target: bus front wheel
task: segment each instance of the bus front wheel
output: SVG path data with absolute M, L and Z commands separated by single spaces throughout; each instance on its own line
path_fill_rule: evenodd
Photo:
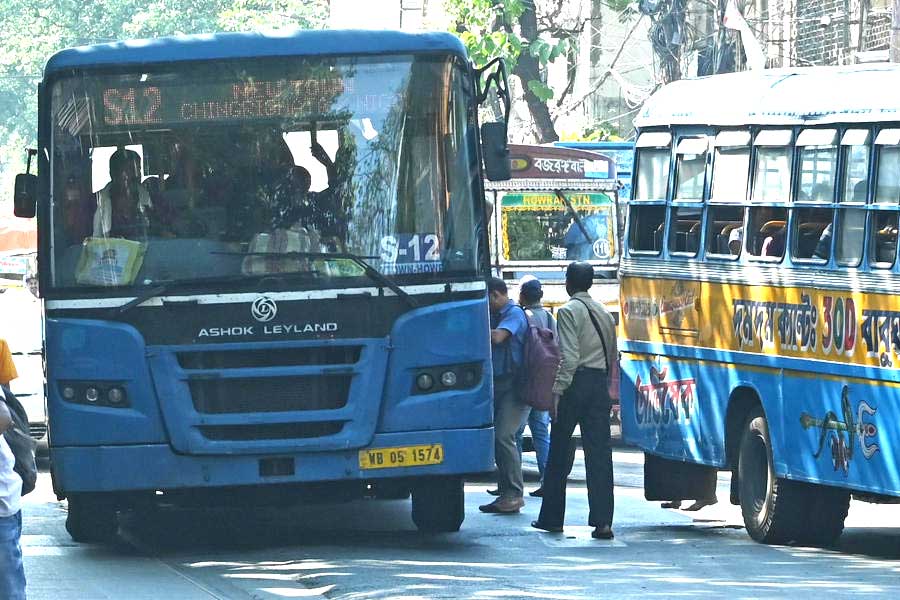
M 761 408 L 757 407 L 750 413 L 744 427 L 738 456 L 739 495 L 743 518 L 748 533 L 755 541 L 771 544 L 787 543 L 797 537 L 796 526 L 802 522 L 803 508 L 803 496 L 801 484 L 776 477 L 773 463 L 771 443 L 767 421 Z
M 80 543 L 97 543 L 108 542 L 115 538 L 118 529 L 117 508 L 113 500 L 101 494 L 69 494 L 68 499 L 68 512 L 66 522 L 66 528 L 73 540 Z
M 464 518 L 465 504 L 463 479 L 459 477 L 421 478 L 412 488 L 412 520 L 420 531 L 429 533 L 448 532 L 455 532 L 459 530 Z

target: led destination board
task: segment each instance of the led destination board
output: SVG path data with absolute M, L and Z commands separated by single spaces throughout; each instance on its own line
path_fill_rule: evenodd
M 398 101 L 398 95 L 355 93 L 353 80 L 333 77 L 250 82 L 177 85 L 146 85 L 104 88 L 102 92 L 102 118 L 105 125 L 115 127 L 214 121 L 277 118 L 301 118 L 347 110 L 354 113 L 384 112 Z

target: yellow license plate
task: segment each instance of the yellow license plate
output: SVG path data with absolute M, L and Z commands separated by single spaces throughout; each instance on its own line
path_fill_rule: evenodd
M 374 448 L 359 451 L 359 464 L 361 469 L 371 469 L 421 466 L 441 464 L 444 459 L 444 450 L 442 444 L 424 445 L 384 448 Z

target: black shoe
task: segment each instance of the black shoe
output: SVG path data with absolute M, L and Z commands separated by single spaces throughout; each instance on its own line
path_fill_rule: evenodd
M 591 535 L 594 539 L 609 540 L 614 539 L 614 535 L 612 529 L 608 525 L 603 527 L 595 527 Z
M 492 495 L 493 496 L 500 496 L 500 492 L 499 488 L 494 488 L 496 489 L 490 489 L 486 490 L 488 494 Z
M 563 532 L 563 527 L 561 526 L 556 527 L 552 526 L 545 525 L 541 523 L 537 520 L 531 522 L 531 527 L 538 529 L 548 532 L 559 533 Z
M 543 491 L 542 487 L 540 487 L 530 492 L 529 495 L 533 497 L 543 497 Z

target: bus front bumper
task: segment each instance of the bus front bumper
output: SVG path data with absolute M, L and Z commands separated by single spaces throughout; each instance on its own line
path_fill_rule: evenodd
M 171 447 L 163 444 L 80 447 L 51 447 L 51 459 L 54 488 L 59 495 L 82 492 L 122 492 L 278 484 L 374 480 L 426 476 L 459 475 L 489 472 L 494 468 L 493 427 L 488 428 L 376 434 L 372 444 L 366 448 L 335 452 L 307 452 L 274 456 L 248 455 L 183 455 L 174 453 Z M 360 452 L 370 449 L 429 446 L 440 443 L 443 456 L 440 463 L 420 466 L 361 468 Z

